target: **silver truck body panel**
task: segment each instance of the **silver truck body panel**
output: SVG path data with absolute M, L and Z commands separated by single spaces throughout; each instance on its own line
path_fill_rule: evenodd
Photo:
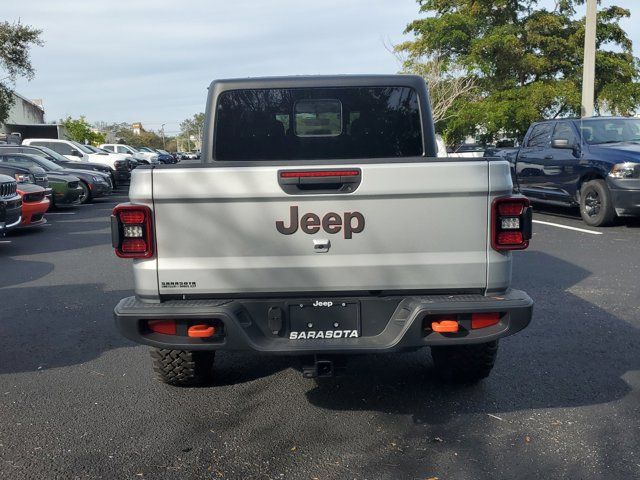
M 136 169 L 132 175 L 131 202 L 147 205 L 154 211 L 156 258 L 134 262 L 137 295 L 148 298 L 159 295 L 196 294 L 310 293 L 391 290 L 503 290 L 508 287 L 511 267 L 511 254 L 494 252 L 490 247 L 489 208 L 492 199 L 512 191 L 508 162 L 470 161 L 442 161 L 426 158 L 423 162 L 331 165 L 331 169 L 358 167 L 362 169 L 362 182 L 355 192 L 348 194 L 333 193 L 289 195 L 278 185 L 278 171 L 284 167 L 266 166 Z M 310 212 L 322 216 L 329 212 L 361 212 L 366 221 L 364 230 L 348 239 L 342 233 L 329 234 L 322 230 L 316 234 L 307 234 L 300 229 L 292 235 L 284 235 L 276 229 L 276 221 L 283 220 L 288 225 L 291 205 L 299 206 L 300 215 Z M 314 240 L 330 240 L 330 247 L 327 253 L 314 253 Z M 305 169 L 302 163 L 291 169 Z
M 141 299 L 158 299 L 157 257 L 147 259 L 134 259 L 133 264 L 135 291 Z M 129 195 L 131 203 L 148 206 L 153 212 L 153 192 L 152 169 L 145 169 L 137 168 L 132 171 Z

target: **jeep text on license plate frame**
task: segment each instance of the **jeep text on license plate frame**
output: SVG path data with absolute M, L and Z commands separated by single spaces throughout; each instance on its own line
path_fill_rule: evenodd
M 288 304 L 289 332 L 287 336 L 290 340 L 321 340 L 326 339 L 335 340 L 360 337 L 361 328 L 360 321 L 360 305 L 358 301 L 348 300 L 327 300 L 319 299 Z

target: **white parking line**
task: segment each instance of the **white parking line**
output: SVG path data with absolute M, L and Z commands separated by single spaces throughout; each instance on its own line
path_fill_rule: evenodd
M 600 232 L 594 231 L 578 228 L 560 224 L 537 220 L 533 220 L 533 223 L 536 223 L 570 230 L 596 235 L 601 235 L 604 233 Z
M 9 244 L 13 242 L 9 240 L 0 240 L 0 244 Z
M 74 215 L 77 213 L 75 212 L 48 212 L 47 211 L 46 216 L 53 215 Z

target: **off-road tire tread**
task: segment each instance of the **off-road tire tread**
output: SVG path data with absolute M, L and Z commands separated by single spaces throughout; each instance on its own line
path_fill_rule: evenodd
M 444 381 L 450 383 L 475 383 L 489 376 L 494 365 L 498 349 L 498 340 L 486 343 L 450 346 L 435 346 L 431 347 L 431 352 L 436 371 L 439 377 Z
M 211 351 L 190 351 L 166 349 L 152 349 L 151 354 L 154 370 L 158 379 L 162 382 L 170 385 L 179 386 L 191 386 L 203 384 L 211 381 L 212 377 L 212 368 L 215 356 L 215 352 Z

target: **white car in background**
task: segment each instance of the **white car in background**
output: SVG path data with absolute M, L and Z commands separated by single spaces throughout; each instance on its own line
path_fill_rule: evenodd
M 129 155 L 112 155 L 102 152 L 97 152 L 87 146 L 71 140 L 40 138 L 30 138 L 22 141 L 23 145 L 46 147 L 64 156 L 72 161 L 89 162 L 106 165 L 116 170 L 122 169 L 122 165 L 126 165 L 127 161 L 131 156 Z
M 128 145 L 122 144 L 101 144 L 98 148 L 104 149 L 108 151 L 116 153 L 127 154 L 131 156 L 137 160 L 146 160 L 147 162 L 157 164 L 158 162 L 158 154 L 152 152 L 140 151 Z

